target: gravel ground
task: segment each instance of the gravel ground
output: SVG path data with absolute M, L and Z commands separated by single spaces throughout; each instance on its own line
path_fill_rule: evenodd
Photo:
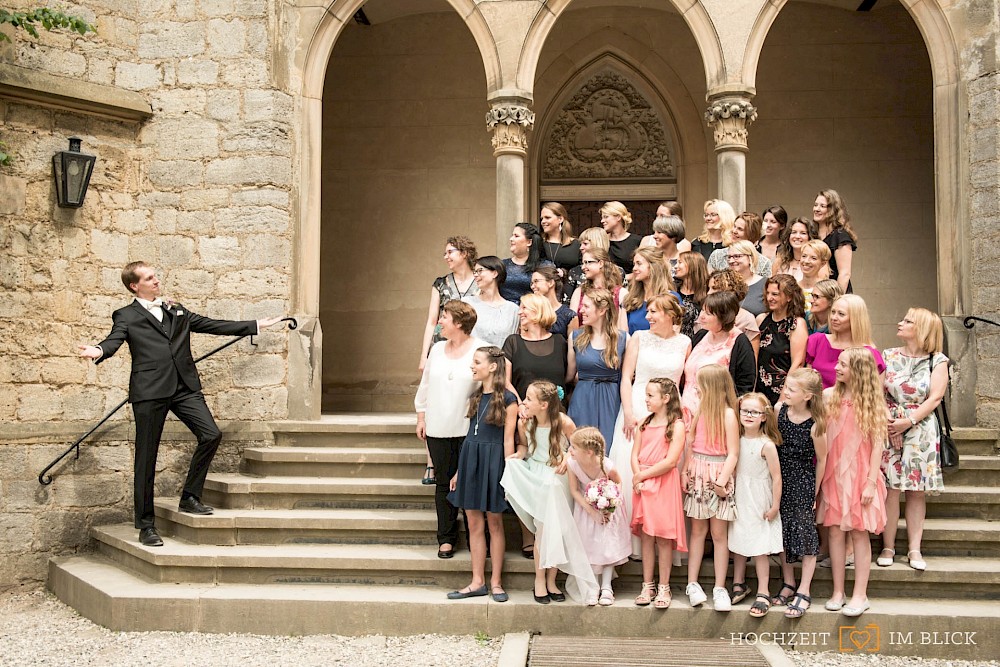
M 478 640 L 474 637 L 430 635 L 403 637 L 343 637 L 337 636 L 277 637 L 241 634 L 217 634 L 154 632 L 115 632 L 94 624 L 44 591 L 0 594 L 0 666 L 25 667 L 34 665 L 50 667 L 92 665 L 179 667 L 200 667 L 238 665 L 242 667 L 327 667 L 334 665 L 357 667 L 430 667 L 463 665 L 488 667 L 496 664 L 503 638 Z
M 785 655 L 789 657 L 795 665 L 805 667 L 980 667 L 1000 667 L 1000 661 L 971 661 L 888 656 L 879 654 L 861 655 L 842 654 L 838 652 L 809 653 L 805 652 L 786 651 Z

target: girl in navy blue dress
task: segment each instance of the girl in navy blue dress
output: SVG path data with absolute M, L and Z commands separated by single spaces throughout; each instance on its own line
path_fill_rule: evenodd
M 515 453 L 514 437 L 518 411 L 517 396 L 505 389 L 506 361 L 501 348 L 491 346 L 478 349 L 473 356 L 472 367 L 473 379 L 482 382 L 481 387 L 471 396 L 468 414 L 469 429 L 460 453 L 457 472 L 451 481 L 448 499 L 453 505 L 465 510 L 472 563 L 472 581 L 466 588 L 448 593 L 449 600 L 491 595 L 495 602 L 506 602 L 508 598 L 501 581 L 505 542 L 502 514 L 508 507 L 500 481 L 503 475 L 505 459 Z M 489 588 L 485 582 L 486 543 L 485 530 L 487 523 L 490 531 L 491 579 Z

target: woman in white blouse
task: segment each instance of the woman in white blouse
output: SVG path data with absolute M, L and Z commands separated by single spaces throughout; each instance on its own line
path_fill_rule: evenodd
M 416 435 L 425 442 L 431 458 L 435 482 L 435 503 L 437 519 L 438 558 L 452 558 L 458 538 L 458 509 L 448 501 L 449 483 L 457 471 L 460 450 L 468 430 L 469 420 L 466 414 L 470 398 L 478 384 L 472 377 L 471 365 L 474 351 L 488 344 L 470 335 L 477 321 L 476 310 L 469 304 L 453 299 L 445 304 L 439 322 L 444 340 L 433 345 L 428 356 L 414 403 L 417 416 Z

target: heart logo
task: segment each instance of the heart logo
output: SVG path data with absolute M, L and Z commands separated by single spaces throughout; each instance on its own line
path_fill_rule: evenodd
M 850 633 L 850 640 L 858 650 L 862 650 L 871 640 L 871 632 L 867 630 L 864 631 L 856 630 Z

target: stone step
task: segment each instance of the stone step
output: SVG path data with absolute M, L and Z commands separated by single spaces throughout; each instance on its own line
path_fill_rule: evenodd
M 433 509 L 310 509 L 301 510 L 281 509 L 216 509 L 214 515 L 199 516 L 178 512 L 176 499 L 158 499 L 155 504 L 157 526 L 162 533 L 196 544 L 230 545 L 243 544 L 275 545 L 284 544 L 390 544 L 437 545 L 436 534 L 437 527 L 436 514 Z
M 996 455 L 1000 452 L 1000 434 L 997 429 L 962 427 L 953 430 L 953 438 L 959 450 L 960 459 L 966 455 L 979 455 L 983 456 Z
M 235 509 L 242 508 L 273 509 L 368 508 L 394 508 L 401 509 L 433 506 L 434 486 L 422 485 L 419 479 L 413 477 L 400 479 L 339 477 L 335 478 L 313 477 L 257 477 L 233 473 L 229 474 L 210 474 L 206 482 L 203 500 L 214 507 Z
M 921 547 L 923 556 L 955 556 L 1000 558 L 1000 522 L 979 519 L 931 518 L 925 520 Z M 897 534 L 896 550 L 901 562 L 905 562 L 905 558 L 908 546 L 905 522 L 901 520 Z M 881 547 L 880 537 L 873 538 L 873 551 L 877 552 Z
M 471 570 L 470 553 L 462 549 L 450 560 L 437 559 L 434 546 L 416 545 L 302 544 L 225 546 L 193 544 L 183 540 L 168 538 L 164 547 L 145 547 L 137 542 L 137 530 L 127 525 L 96 527 L 92 530 L 101 554 L 130 570 L 155 581 L 215 584 L 228 583 L 316 583 L 438 586 L 449 589 L 467 584 Z M 928 571 L 918 573 L 899 561 L 889 568 L 873 567 L 869 589 L 871 596 L 964 597 L 975 599 L 1000 599 L 1000 562 L 988 558 L 928 557 Z M 504 579 L 510 586 L 526 589 L 532 585 L 534 575 L 533 562 L 510 550 L 505 559 Z M 641 564 L 630 562 L 620 568 L 620 582 L 638 589 L 641 580 Z M 813 591 L 819 596 L 829 595 L 832 589 L 830 570 L 819 568 L 814 578 Z M 686 581 L 686 567 L 673 569 L 672 583 L 683 585 Z M 701 569 L 701 580 L 711 581 L 712 563 L 707 558 Z M 777 567 L 772 567 L 772 576 L 778 581 Z M 853 579 L 853 569 L 848 569 L 848 580 Z
M 926 514 L 928 518 L 976 518 L 994 521 L 1000 520 L 1000 487 L 990 487 L 949 485 L 946 479 L 944 490 L 937 496 L 926 496 Z M 903 494 L 901 504 L 905 507 L 905 494 Z
M 375 477 L 421 479 L 426 465 L 426 452 L 423 448 L 405 447 L 308 447 L 303 446 L 277 447 L 248 448 L 243 451 L 243 469 L 250 475 L 270 476 L 356 477 L 371 478 Z
M 1000 654 L 1000 606 L 996 602 L 953 598 L 928 600 L 872 596 L 872 608 L 859 620 L 823 610 L 824 598 L 816 595 L 814 605 L 802 618 L 791 624 L 777 607 L 763 619 L 751 619 L 746 601 L 729 613 L 715 613 L 709 604 L 697 609 L 690 608 L 680 586 L 673 586 L 674 601 L 668 611 L 636 606 L 631 602 L 639 587 L 615 582 L 619 600 L 611 607 L 584 608 L 573 602 L 536 605 L 528 588 L 509 586 L 510 602 L 497 603 L 485 597 L 452 602 L 445 599 L 446 587 L 397 585 L 389 589 L 361 585 L 295 584 L 233 584 L 157 583 L 121 569 L 99 553 L 53 558 L 49 565 L 49 590 L 85 617 L 115 631 L 233 632 L 295 636 L 315 634 L 359 635 L 377 633 L 391 635 L 484 633 L 493 637 L 512 632 L 598 637 L 630 636 L 717 639 L 755 643 L 763 636 L 794 651 L 840 651 L 842 634 L 848 642 L 852 631 L 878 633 L 879 654 L 987 660 Z
M 1000 486 L 1000 455 L 971 455 L 961 454 L 959 468 L 952 472 L 946 472 L 944 476 L 945 485 L 996 487 Z
M 287 447 L 415 447 L 423 448 L 423 444 L 415 435 L 416 418 L 414 413 L 386 413 L 382 414 L 328 414 L 316 421 L 281 421 L 269 423 L 277 446 Z

